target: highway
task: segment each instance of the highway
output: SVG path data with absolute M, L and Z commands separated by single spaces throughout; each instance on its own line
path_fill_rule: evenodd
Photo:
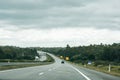
M 88 69 L 77 66 L 69 63 L 65 62 L 65 64 L 61 64 L 61 60 L 53 55 L 49 54 L 55 59 L 55 63 L 47 65 L 33 67 L 23 68 L 15 69 L 0 71 L 0 80 L 120 80 L 120 77 L 113 76 L 103 73 Z
M 39 53 L 40 59 L 39 57 L 37 61 L 41 61 L 39 62 L 0 62 L 0 66 L 6 66 L 11 65 L 15 65 L 28 64 L 40 64 L 38 63 L 43 64 L 42 60 L 43 61 L 45 61 L 47 58 L 45 53 L 47 52 L 37 51 L 38 55 Z
M 46 52 L 41 51 L 37 51 L 37 53 L 38 53 L 40 57 L 39 61 L 45 61 L 47 59 L 46 54 Z

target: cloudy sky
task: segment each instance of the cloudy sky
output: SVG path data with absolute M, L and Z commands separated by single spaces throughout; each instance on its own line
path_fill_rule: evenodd
M 70 44 L 72 46 L 86 45 L 93 44 L 98 44 L 102 43 L 106 44 L 119 43 L 120 41 L 120 0 L 0 0 L 0 45 L 9 45 L 25 47 L 31 47 L 35 46 L 46 47 L 57 47 L 61 46 L 62 47 L 66 46 L 66 44 Z

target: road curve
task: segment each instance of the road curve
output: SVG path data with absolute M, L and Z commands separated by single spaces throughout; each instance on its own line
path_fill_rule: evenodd
M 48 65 L 40 66 L 25 68 L 15 69 L 0 71 L 0 80 L 120 80 L 120 77 L 117 77 L 113 76 L 103 73 L 88 69 L 77 66 L 71 64 L 65 63 L 66 64 L 61 64 L 61 60 L 53 55 L 49 54 L 55 59 L 55 63 Z

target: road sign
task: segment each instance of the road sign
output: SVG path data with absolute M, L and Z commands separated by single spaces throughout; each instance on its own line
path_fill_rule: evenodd
M 63 59 L 63 56 L 60 56 L 61 59 Z
M 69 57 L 66 57 L 65 60 L 70 60 Z

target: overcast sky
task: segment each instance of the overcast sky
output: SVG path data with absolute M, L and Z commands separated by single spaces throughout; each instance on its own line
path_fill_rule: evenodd
M 42 47 L 63 47 L 67 45 L 68 44 L 71 46 L 87 45 L 92 44 L 98 44 L 103 43 L 105 44 L 120 43 L 120 0 L 0 0 L 0 45 L 9 45 L 25 47 L 31 47 L 35 46 Z

